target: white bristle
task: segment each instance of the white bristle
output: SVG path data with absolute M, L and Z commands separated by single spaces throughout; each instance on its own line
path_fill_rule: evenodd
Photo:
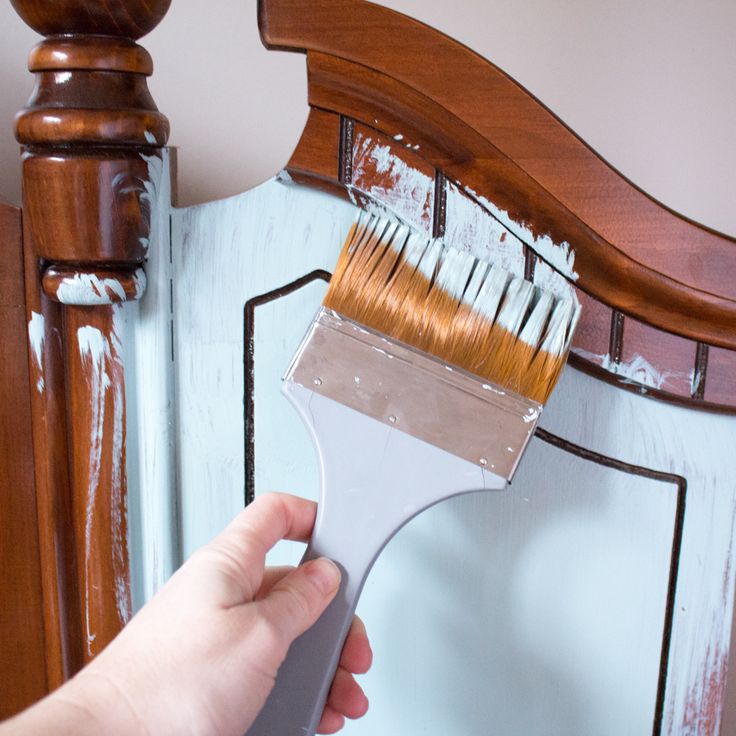
M 573 302 L 566 300 L 557 302 L 550 318 L 546 334 L 540 348 L 554 356 L 558 356 L 562 355 L 565 349 L 566 345 L 568 329 L 573 312 Z
M 564 353 L 568 350 L 572 341 L 576 328 L 582 312 L 582 306 L 578 301 L 575 305 L 572 316 L 569 321 L 567 328 L 567 334 L 564 346 Z
M 410 267 L 417 268 L 422 258 L 430 243 L 430 241 L 427 237 L 412 230 L 409 234 L 401 256 Z
M 534 289 L 533 284 L 521 278 L 514 277 L 508 287 L 497 320 L 498 324 L 513 335 L 517 335 L 527 313 Z
M 378 220 L 374 219 L 368 219 L 366 223 L 363 218 L 359 216 L 356 224 L 357 232 L 359 233 L 359 237 L 353 239 L 349 246 L 348 251 L 351 254 L 356 253 L 367 241 L 378 226 Z
M 407 226 L 402 224 L 397 227 L 390 241 L 390 247 L 400 253 L 402 253 L 407 246 L 411 231 Z
M 463 303 L 469 306 L 473 305 L 485 281 L 490 269 L 490 265 L 485 262 L 474 259 L 474 269 L 463 294 L 462 299 Z
M 520 340 L 531 346 L 537 347 L 541 338 L 551 310 L 552 310 L 554 299 L 550 292 L 542 291 L 537 289 L 539 296 L 519 336 Z
M 472 306 L 472 308 L 487 319 L 492 323 L 495 321 L 499 305 L 504 293 L 509 277 L 507 272 L 496 265 L 492 265 L 488 272 L 484 281 Z
M 443 289 L 451 296 L 460 299 L 467 285 L 474 267 L 475 258 L 467 252 L 463 252 L 453 248 L 445 250 L 436 280 L 436 286 Z
M 435 240 L 428 242 L 417 268 L 420 273 L 431 282 L 433 281 L 437 267 L 443 252 L 443 246 L 440 241 Z

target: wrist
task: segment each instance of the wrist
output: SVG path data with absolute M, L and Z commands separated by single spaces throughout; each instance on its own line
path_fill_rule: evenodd
M 71 680 L 49 695 L 0 727 L 0 736 L 7 734 L 21 733 L 25 736 L 39 736 L 53 733 L 57 736 L 130 736 L 148 733 L 140 721 L 134 708 L 113 680 L 92 668 L 82 671 Z

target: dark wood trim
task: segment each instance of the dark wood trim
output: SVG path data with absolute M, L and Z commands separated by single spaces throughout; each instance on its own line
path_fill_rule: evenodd
M 44 696 L 48 690 L 42 578 L 42 568 L 32 434 L 31 395 L 39 389 L 30 379 L 28 362 L 36 357 L 28 355 L 21 228 L 21 214 L 18 209 L 0 203 L 0 358 L 0 522 L 0 532 L 0 720 L 10 717 Z
M 717 414 L 736 415 L 736 405 L 720 404 L 674 394 L 638 383 L 626 377 L 612 372 L 597 365 L 574 353 L 570 353 L 568 360 L 569 365 L 597 379 L 629 392 L 649 398 L 659 400 L 687 408 L 700 410 Z
M 609 345 L 609 355 L 613 364 L 618 364 L 621 362 L 623 346 L 625 317 L 621 312 L 615 310 L 612 312 Z
M 697 345 L 693 377 L 692 398 L 698 400 L 704 400 L 705 392 L 708 364 L 708 345 L 699 342 Z
M 538 257 L 530 247 L 524 245 L 524 256 L 525 260 L 524 267 L 524 278 L 530 281 L 533 281 L 536 264 Z
M 434 185 L 432 234 L 433 237 L 440 237 L 444 236 L 446 228 L 446 218 L 447 190 L 446 179 L 442 171 L 436 169 Z
M 344 185 L 348 185 L 352 183 L 353 159 L 354 124 L 352 120 L 344 116 L 340 116 L 340 135 L 338 157 L 338 162 L 339 182 Z

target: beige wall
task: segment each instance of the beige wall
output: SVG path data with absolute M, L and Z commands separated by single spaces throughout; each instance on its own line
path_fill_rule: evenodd
M 384 4 L 424 20 L 478 50 L 526 86 L 616 167 L 668 206 L 719 229 L 736 234 L 736 146 L 733 141 L 736 124 L 736 45 L 732 39 L 736 21 L 736 4 L 731 0 L 514 0 L 385 0 Z M 258 39 L 255 17 L 255 0 L 174 0 L 167 18 L 143 43 L 153 54 L 156 70 L 150 86 L 159 106 L 171 119 L 173 144 L 180 148 L 180 196 L 184 204 L 235 194 L 273 175 L 287 159 L 301 129 L 306 113 L 305 67 L 301 56 L 264 51 Z M 10 133 L 14 113 L 27 97 L 32 80 L 25 70 L 26 53 L 35 40 L 5 0 L 0 5 L 2 96 L 0 103 L 0 193 L 15 201 L 19 198 L 16 146 Z
M 525 85 L 619 170 L 668 206 L 717 229 L 736 235 L 736 42 L 736 4 L 731 0 L 515 0 L 386 0 L 384 4 L 429 22 L 479 51 Z M 179 202 L 188 204 L 238 193 L 273 175 L 288 158 L 306 117 L 305 71 L 302 57 L 263 51 L 257 35 L 254 0 L 175 0 L 166 20 L 143 43 L 152 53 L 157 68 L 150 86 L 159 106 L 172 120 L 172 144 L 179 146 Z M 18 156 L 12 133 L 12 116 L 28 96 L 32 80 L 25 70 L 26 55 L 37 37 L 20 22 L 7 1 L 0 4 L 0 61 L 3 71 L 0 101 L 0 194 L 13 202 L 19 199 Z M 728 715 L 723 734 L 736 733 L 736 716 Z

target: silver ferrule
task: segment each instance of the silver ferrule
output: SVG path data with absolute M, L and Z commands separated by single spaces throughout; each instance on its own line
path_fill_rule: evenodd
M 542 409 L 541 404 L 487 382 L 467 372 L 360 325 L 328 309 L 321 307 L 284 376 L 284 381 L 292 381 L 379 421 L 489 470 L 510 480 L 535 429 Z

